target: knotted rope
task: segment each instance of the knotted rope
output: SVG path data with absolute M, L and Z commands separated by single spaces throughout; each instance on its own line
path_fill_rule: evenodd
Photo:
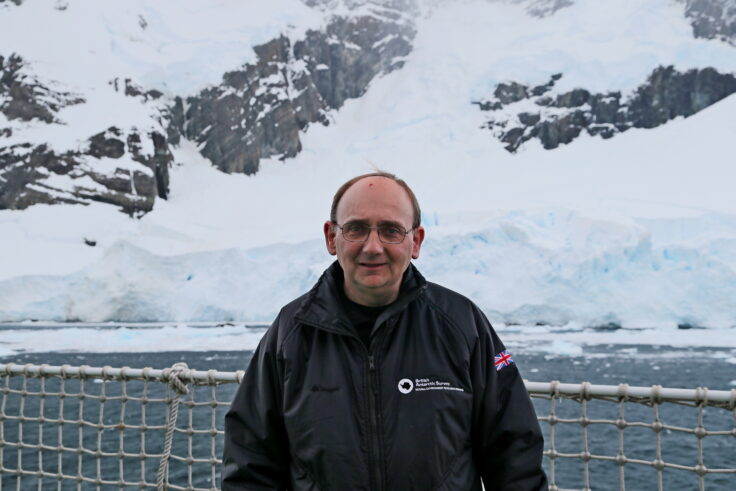
M 163 377 L 175 394 L 169 406 L 165 431 L 164 447 L 157 475 L 157 489 L 161 491 L 166 489 L 168 484 L 168 469 L 171 453 L 174 431 L 177 419 L 181 396 L 189 393 L 189 389 L 185 383 L 181 380 L 182 375 L 186 374 L 189 370 L 187 364 L 182 362 L 178 362 L 171 367 L 164 370 Z

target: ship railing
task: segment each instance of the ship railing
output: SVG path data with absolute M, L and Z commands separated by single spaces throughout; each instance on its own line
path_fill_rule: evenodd
M 194 371 L 181 362 L 165 369 L 34 365 L 0 364 L 0 489 L 102 489 L 130 487 L 181 490 L 218 490 L 223 440 L 223 417 L 245 372 Z M 629 489 L 736 489 L 736 390 L 682 389 L 651 386 L 577 384 L 526 381 L 526 387 L 534 403 L 546 438 L 545 463 L 552 490 Z

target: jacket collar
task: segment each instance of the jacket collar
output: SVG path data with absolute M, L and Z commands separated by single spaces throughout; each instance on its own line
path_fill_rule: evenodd
M 338 261 L 334 261 L 322 275 L 314 286 L 308 293 L 304 301 L 295 315 L 295 320 L 331 331 L 347 334 L 353 333 L 353 329 L 344 310 L 341 291 L 343 287 L 344 273 Z M 426 280 L 411 262 L 403 276 L 398 298 L 380 315 L 379 320 L 384 319 L 402 310 L 420 295 L 426 287 Z

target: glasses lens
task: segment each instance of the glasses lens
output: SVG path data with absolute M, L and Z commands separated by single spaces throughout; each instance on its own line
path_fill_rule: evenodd
M 349 223 L 344 225 L 342 229 L 345 239 L 351 241 L 361 241 L 366 240 L 370 231 L 370 228 L 364 225 L 356 223 Z
M 347 241 L 363 242 L 368 239 L 370 232 L 373 228 L 361 223 L 355 223 L 349 222 L 341 227 L 343 236 Z M 395 225 L 377 227 L 378 236 L 381 242 L 389 244 L 397 244 L 403 242 L 407 232 L 403 227 Z
M 378 229 L 379 237 L 383 242 L 391 244 L 401 243 L 404 239 L 406 232 L 402 227 L 394 226 L 387 226 L 385 227 L 379 227 Z

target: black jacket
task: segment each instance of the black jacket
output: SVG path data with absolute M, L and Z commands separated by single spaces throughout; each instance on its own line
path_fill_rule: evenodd
M 546 490 L 547 480 L 541 467 L 543 440 L 534 410 L 514 363 L 497 371 L 494 367 L 494 356 L 505 349 L 483 314 L 471 301 L 456 293 L 426 281 L 411 264 L 404 277 L 399 298 L 380 315 L 372 332 L 370 349 L 366 348 L 349 323 L 339 301 L 343 270 L 334 262 L 310 292 L 284 307 L 258 346 L 225 421 L 225 439 L 222 489 L 227 490 L 435 490 L 458 491 L 481 490 L 481 477 L 487 490 Z

